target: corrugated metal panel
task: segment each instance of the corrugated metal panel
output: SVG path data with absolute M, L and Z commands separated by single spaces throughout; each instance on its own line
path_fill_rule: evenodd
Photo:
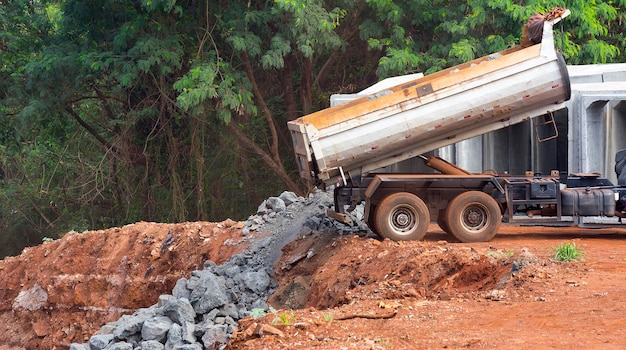
M 599 172 L 614 183 L 618 182 L 614 171 L 615 161 L 615 153 L 621 149 L 626 149 L 626 64 L 613 64 L 574 66 L 567 66 L 571 81 L 578 83 L 572 85 L 572 98 L 566 103 L 567 109 L 556 114 L 559 131 L 559 139 L 543 143 L 537 142 L 530 121 L 446 147 L 437 151 L 441 156 L 472 172 L 479 172 L 487 168 L 493 168 L 501 174 L 505 171 L 519 175 L 525 171 L 540 172 L 547 175 L 551 169 L 569 173 L 584 173 Z M 614 77 L 607 81 L 606 76 Z M 514 141 L 510 135 L 516 136 Z

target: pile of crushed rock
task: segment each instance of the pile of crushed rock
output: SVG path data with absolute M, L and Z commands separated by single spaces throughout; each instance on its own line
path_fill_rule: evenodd
M 255 312 L 264 312 L 269 310 L 266 300 L 278 288 L 273 276 L 274 265 L 280 256 L 282 247 L 300 236 L 306 236 L 314 231 L 331 230 L 341 234 L 371 235 L 362 219 L 363 208 L 359 207 L 349 215 L 353 222 L 348 225 L 334 221 L 326 216 L 326 210 L 333 205 L 332 191 L 315 190 L 306 198 L 297 196 L 292 192 L 283 192 L 280 196 L 267 198 L 259 207 L 256 214 L 249 217 L 241 233 L 252 244 L 246 252 L 233 256 L 230 260 L 219 266 L 209 260 L 205 262 L 202 270 L 193 271 L 189 277 L 178 280 L 170 295 L 161 295 L 157 303 L 150 307 L 137 310 L 134 314 L 125 316 L 104 326 L 84 344 L 72 344 L 69 350 L 147 350 L 170 349 L 190 350 L 197 349 L 223 349 L 236 329 L 238 320 Z M 267 231 L 269 235 L 256 234 Z

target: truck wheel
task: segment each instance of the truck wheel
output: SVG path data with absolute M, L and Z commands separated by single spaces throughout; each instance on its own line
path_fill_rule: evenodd
M 462 242 L 482 242 L 491 240 L 497 232 L 501 223 L 501 213 L 497 202 L 490 196 L 484 192 L 476 191 L 470 191 L 461 194 L 454 198 L 448 205 L 446 212 L 446 220 L 451 233 Z
M 619 151 L 616 153 L 615 162 L 616 160 L 615 169 L 618 181 L 618 185 L 626 185 L 626 149 L 624 149 Z
M 380 236 L 396 241 L 407 240 L 422 240 L 426 234 L 430 220 L 429 210 L 425 203 L 418 196 L 405 192 L 398 192 L 390 195 L 383 199 L 378 205 L 376 209 L 374 221 L 375 229 Z
M 445 232 L 449 234 L 450 232 L 450 230 L 447 221 L 446 215 L 446 210 L 440 210 L 439 213 L 437 220 L 437 223 L 440 228 Z

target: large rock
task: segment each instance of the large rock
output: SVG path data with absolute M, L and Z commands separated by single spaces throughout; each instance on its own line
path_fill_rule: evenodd
M 132 315 L 125 315 L 120 318 L 117 322 L 115 330 L 113 331 L 113 335 L 118 339 L 125 340 L 134 335 L 141 332 L 143 324 L 146 320 L 150 318 L 146 315 L 138 314 Z
M 184 344 L 182 337 L 182 327 L 174 322 L 168 333 L 167 340 L 165 344 L 165 349 L 168 350 L 172 350 Z
M 37 284 L 27 290 L 21 291 L 15 299 L 12 306 L 14 311 L 35 311 L 41 308 L 48 300 L 48 293 L 42 287 Z
M 303 199 L 302 197 L 298 197 L 294 192 L 286 191 L 285 191 L 277 198 L 279 198 L 283 201 L 286 206 L 289 206 L 295 202 L 300 201 L 304 200 Z
M 242 277 L 245 284 L 247 288 L 258 294 L 260 294 L 265 291 L 268 287 L 270 283 L 270 277 L 266 272 L 261 270 L 262 271 L 250 271 L 243 273 Z
M 143 340 L 154 340 L 162 342 L 166 339 L 168 332 L 173 322 L 168 317 L 164 316 L 157 316 L 152 318 L 145 321 L 142 328 L 141 333 Z
M 140 345 L 140 350 L 162 350 L 164 349 L 164 345 L 160 342 L 155 340 L 150 340 L 148 341 L 142 341 Z
M 194 322 L 196 315 L 196 313 L 193 308 L 188 299 L 184 298 L 180 298 L 175 300 L 168 303 L 163 307 L 163 311 L 164 315 L 168 317 L 173 321 L 182 326 L 185 322 Z
M 220 348 L 228 342 L 229 338 L 228 331 L 228 327 L 225 325 L 218 325 L 208 329 L 205 333 L 202 339 L 205 349 L 210 350 L 216 350 Z
M 284 201 L 281 199 L 277 197 L 269 197 L 266 201 L 266 207 L 272 211 L 278 213 L 283 211 L 286 209 L 286 205 Z
M 112 344 L 105 349 L 107 350 L 133 350 L 134 348 L 132 344 L 131 343 L 123 342 L 120 342 Z
M 193 322 L 187 321 L 189 322 L 184 322 L 182 325 L 181 335 L 183 342 L 187 343 L 192 344 L 196 342 L 196 336 L 194 335 L 195 329 L 195 323 Z
M 203 314 L 213 309 L 224 305 L 230 302 L 230 299 L 226 293 L 225 283 L 225 279 L 209 271 L 204 270 L 202 271 L 198 271 L 199 281 L 196 288 L 192 290 L 190 297 L 195 312 L 199 314 Z
M 172 291 L 172 295 L 177 298 L 184 298 L 189 299 L 191 293 L 189 288 L 188 287 L 188 282 L 186 278 L 180 278 L 176 283 Z
M 101 350 L 108 346 L 114 339 L 114 335 L 112 334 L 109 334 L 105 335 L 95 335 L 91 337 L 88 344 L 89 344 L 89 348 L 92 350 Z

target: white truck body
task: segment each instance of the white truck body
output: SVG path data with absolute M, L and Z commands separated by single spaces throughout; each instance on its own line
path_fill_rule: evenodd
M 316 183 L 332 184 L 345 183 L 345 176 L 370 172 L 429 151 L 561 109 L 570 95 L 570 87 L 566 64 L 554 47 L 552 28 L 563 16 L 552 21 L 545 21 L 542 43 L 525 48 L 516 47 L 496 53 L 359 98 L 300 118 L 288 123 L 301 176 Z

